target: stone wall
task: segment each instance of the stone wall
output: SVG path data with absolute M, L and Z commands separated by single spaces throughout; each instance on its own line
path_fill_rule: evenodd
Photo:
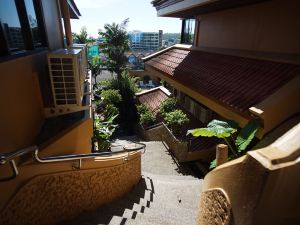
M 177 139 L 167 127 L 164 123 L 162 123 L 145 129 L 139 125 L 137 127 L 137 133 L 144 139 L 148 141 L 164 141 L 167 145 L 169 147 L 169 151 L 173 153 L 177 160 L 180 162 L 194 161 L 197 160 L 208 161 L 208 162 L 215 158 L 215 149 L 208 150 L 202 151 L 197 151 L 189 152 L 188 149 L 188 144 L 187 142 L 183 142 Z
M 141 163 L 140 152 L 136 157 L 132 158 L 128 161 L 124 161 L 116 165 L 108 166 L 100 168 L 86 169 L 37 176 L 29 181 L 15 194 L 6 207 L 0 214 L 0 224 L 11 225 L 18 225 L 22 224 L 31 225 L 52 225 L 67 220 L 71 219 L 82 212 L 88 210 L 93 210 L 100 206 L 126 194 L 137 184 L 141 176 Z M 100 164 L 103 162 L 97 162 Z
M 163 141 L 168 145 L 169 149 L 175 156 L 179 162 L 186 161 L 186 159 L 188 152 L 188 147 L 187 142 L 182 142 L 177 139 L 176 138 L 167 127 L 164 123 L 162 123 L 155 126 L 151 127 L 147 129 L 144 129 L 140 126 L 138 126 L 138 133 L 145 139 L 149 141 Z

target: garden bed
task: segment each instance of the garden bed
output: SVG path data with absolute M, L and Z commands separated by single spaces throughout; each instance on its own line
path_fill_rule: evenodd
M 162 141 L 168 146 L 169 150 L 176 158 L 180 162 L 194 161 L 196 160 L 211 161 L 215 156 L 215 145 L 213 145 L 208 148 L 203 149 L 199 149 L 195 151 L 190 151 L 191 142 L 187 141 L 182 141 L 176 138 L 170 130 L 164 122 L 145 128 L 141 125 L 137 125 L 136 130 L 137 134 L 142 138 L 148 141 Z M 205 139 L 202 140 L 205 141 Z

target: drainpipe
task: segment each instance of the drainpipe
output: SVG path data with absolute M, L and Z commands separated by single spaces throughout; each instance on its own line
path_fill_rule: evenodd
M 66 38 L 67 43 L 67 47 L 72 46 L 73 44 L 72 34 L 71 30 L 70 15 L 69 9 L 68 0 L 61 0 L 62 18 L 63 16 L 64 27 Z

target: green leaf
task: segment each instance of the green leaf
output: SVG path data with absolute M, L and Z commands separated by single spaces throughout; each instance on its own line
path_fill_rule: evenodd
M 254 138 L 257 131 L 260 127 L 260 124 L 258 119 L 253 119 L 243 128 L 241 130 L 237 138 L 236 139 L 235 144 L 239 152 L 240 152 L 244 151 Z
M 210 162 L 210 166 L 209 169 L 214 169 L 216 166 L 216 159 L 214 159 L 214 160 Z
M 212 120 L 207 126 L 207 128 L 198 128 L 193 130 L 189 130 L 187 134 L 191 134 L 196 137 L 201 136 L 210 137 L 214 136 L 220 138 L 225 138 L 230 136 L 237 131 L 237 124 L 233 121 L 226 121 Z
M 215 136 L 215 132 L 212 129 L 208 128 L 195 128 L 197 129 L 189 130 L 188 129 L 187 135 L 191 134 L 196 137 L 202 136 L 205 137 L 210 137 Z

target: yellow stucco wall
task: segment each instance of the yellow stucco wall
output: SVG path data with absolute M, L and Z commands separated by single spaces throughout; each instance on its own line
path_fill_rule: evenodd
M 92 144 L 91 139 L 93 135 L 93 123 L 92 118 L 88 118 L 80 121 L 75 124 L 68 130 L 54 139 L 48 140 L 49 144 L 44 147 L 41 151 L 41 156 L 52 156 L 57 155 L 76 154 L 80 154 L 91 153 L 92 148 Z
M 250 108 L 250 111 L 258 116 L 263 119 L 264 123 L 264 128 L 263 132 L 266 133 L 272 130 L 272 129 L 280 124 L 293 115 L 300 112 L 300 103 L 299 99 L 300 93 L 300 74 L 285 85 L 273 94 L 260 103 L 254 106 L 255 112 L 252 111 L 252 108 Z M 259 113 L 256 113 L 257 109 Z
M 19 167 L 20 174 L 16 179 L 2 183 L 0 187 L 0 224 L 28 224 L 26 225 L 37 224 L 50 225 L 72 218 L 85 210 L 93 210 L 100 206 L 128 193 L 140 179 L 141 175 L 141 156 L 140 152 L 133 152 L 129 154 L 121 154 L 111 157 L 100 158 L 83 160 L 81 170 L 74 170 L 72 166 L 75 162 L 45 163 L 44 164 L 36 163 L 26 164 Z
M 43 123 L 44 118 L 43 113 L 43 105 L 38 78 L 39 74 L 46 74 L 45 66 L 46 66 L 46 52 L 45 52 L 0 63 L 0 67 L 0 138 L 0 152 L 6 152 L 31 145 L 39 131 Z
M 220 166 L 208 173 L 204 180 L 201 201 L 203 203 L 200 207 L 198 218 L 198 225 L 217 224 L 229 224 L 258 225 L 272 224 L 272 225 L 295 224 L 300 224 L 300 218 L 299 212 L 300 208 L 298 188 L 300 184 L 299 172 L 300 164 L 298 159 L 300 152 L 300 124 L 298 124 L 272 144 L 265 148 L 249 152 L 244 156 L 235 160 L 231 161 Z M 226 198 L 221 200 L 216 193 L 213 198 L 208 193 L 212 192 L 216 189 L 222 190 Z M 220 217 L 213 212 L 221 215 L 226 212 L 225 216 Z
M 200 28 L 198 38 L 198 46 L 203 47 L 209 47 L 246 50 L 262 52 L 293 53 L 300 53 L 300 28 L 299 30 L 300 24 L 299 16 L 300 4 L 298 0 L 290 0 L 286 1 L 274 0 L 248 6 L 231 9 L 203 15 L 200 16 Z
M 39 84 L 40 78 L 44 78 L 48 76 L 47 67 L 47 58 L 48 48 L 42 52 L 38 53 L 32 53 L 31 55 L 5 61 L 0 63 L 0 148 L 0 152 L 7 152 L 32 145 L 44 121 L 43 105 L 41 92 L 41 88 Z M 45 31 L 49 49 L 52 50 L 63 47 L 63 37 L 58 5 L 58 1 L 54 1 L 42 0 L 41 3 L 45 25 Z

